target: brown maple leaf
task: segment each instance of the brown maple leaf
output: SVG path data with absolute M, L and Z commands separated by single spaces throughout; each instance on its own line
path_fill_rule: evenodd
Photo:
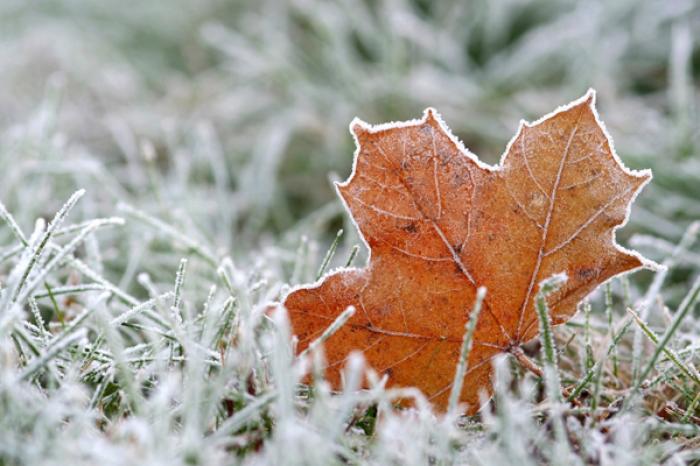
M 642 257 L 615 244 L 615 230 L 626 222 L 629 204 L 651 177 L 650 171 L 629 171 L 619 160 L 595 110 L 593 90 L 580 99 L 529 125 L 523 121 L 496 168 L 482 163 L 451 134 L 434 110 L 428 109 L 421 120 L 375 126 L 356 120 L 350 125 L 357 144 L 352 175 L 336 187 L 372 254 L 366 268 L 336 270 L 315 284 L 291 291 L 284 301 L 301 352 L 349 306 L 357 308 L 353 317 L 325 343 L 328 378 L 336 388 L 340 383 L 340 369 L 352 350 L 362 351 L 370 367 L 388 376 L 389 385 L 418 387 L 436 406 L 446 407 L 465 327 L 478 287 L 484 286 L 488 290 L 476 328 L 461 397 L 471 414 L 477 410 L 480 390 L 490 390 L 491 358 L 536 337 L 539 327 L 533 303 L 541 280 L 563 271 L 569 277 L 565 285 L 547 298 L 554 325 L 563 323 L 574 314 L 579 301 L 603 282 L 616 275 L 648 264 Z

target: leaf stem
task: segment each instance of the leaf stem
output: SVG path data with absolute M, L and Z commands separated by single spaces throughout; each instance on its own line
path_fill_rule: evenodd
M 519 346 L 512 346 L 509 351 L 511 355 L 515 358 L 522 367 L 528 370 L 536 376 L 540 378 L 544 378 L 544 373 L 541 367 L 540 367 L 531 359 L 524 353 L 523 349 Z

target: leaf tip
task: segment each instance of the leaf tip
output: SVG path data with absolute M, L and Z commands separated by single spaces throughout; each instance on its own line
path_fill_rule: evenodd
M 644 183 L 649 182 L 653 177 L 653 173 L 651 169 L 642 169 L 640 170 L 636 170 L 635 172 L 638 176 L 638 177 L 642 179 Z
M 635 198 L 641 192 L 642 188 L 648 184 L 653 178 L 653 174 L 651 169 L 638 169 L 640 170 L 630 169 L 625 167 L 625 170 L 630 177 L 634 186 Z
M 583 102 L 592 107 L 593 106 L 595 105 L 596 97 L 596 90 L 592 88 L 589 88 L 586 92 L 582 98 L 582 102 Z
M 369 133 L 369 128 L 366 122 L 357 117 L 355 117 L 351 122 L 349 126 L 351 134 L 352 134 L 358 139 L 364 136 Z
M 641 262 L 641 268 L 644 269 L 649 270 L 653 272 L 663 272 L 668 270 L 668 266 L 656 262 L 640 255 L 639 258 Z
M 432 107 L 429 107 L 424 110 L 424 113 L 423 118 L 425 122 L 437 122 L 440 120 L 440 116 L 438 112 Z

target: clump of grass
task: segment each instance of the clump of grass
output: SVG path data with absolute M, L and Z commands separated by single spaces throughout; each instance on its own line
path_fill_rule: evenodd
M 281 284 L 260 279 L 260 270 L 243 270 L 226 257 L 213 264 L 208 257 L 189 247 L 189 259 L 181 259 L 166 281 L 140 277 L 147 294 L 142 299 L 122 290 L 72 254 L 89 239 L 102 233 L 93 226 L 101 220 L 78 222 L 85 227 L 64 226 L 65 235 L 55 236 L 57 219 L 46 229 L 41 221 L 33 234 L 25 234 L 6 208 L 3 215 L 14 236 L 7 248 L 20 251 L 4 262 L 9 277 L 2 291 L 0 331 L 0 410 L 0 456 L 5 464 L 39 464 L 60 461 L 73 464 L 175 461 L 184 464 L 228 464 L 232 462 L 296 462 L 305 464 L 467 461 L 486 464 L 505 461 L 548 462 L 651 462 L 698 458 L 691 439 L 700 433 L 696 412 L 698 404 L 697 350 L 677 343 L 693 338 L 695 325 L 689 317 L 697 299 L 697 281 L 677 311 L 662 339 L 635 314 L 641 326 L 657 348 L 642 349 L 646 363 L 636 383 L 631 375 L 633 356 L 628 318 L 619 329 L 609 329 L 610 306 L 623 316 L 624 303 L 593 301 L 585 318 L 552 332 L 545 297 L 561 280 L 560 276 L 542 284 L 537 306 L 541 323 L 543 382 L 527 373 L 514 382 L 506 361 L 497 362 L 494 401 L 477 417 L 467 421 L 451 415 L 437 417 L 419 392 L 409 389 L 385 389 L 382 381 L 370 372 L 371 388 L 358 390 L 366 368 L 360 355 L 349 359 L 343 393 L 333 395 L 323 380 L 322 342 L 355 312 L 348 308 L 308 352 L 294 358 L 289 326 L 283 308 L 266 318 L 268 303 L 280 294 Z M 74 196 L 54 218 L 69 222 L 78 204 Z M 395 399 L 413 397 L 416 407 L 400 411 L 392 407 Z M 310 369 L 316 373 L 314 387 L 304 388 L 300 380 Z M 169 225 L 164 232 L 174 248 L 180 241 Z M 473 323 L 465 331 L 465 358 L 468 352 Z M 618 372 L 615 376 L 609 355 L 618 354 Z M 321 264 L 333 262 L 333 244 Z M 562 348 L 554 342 L 575 331 Z M 164 226 L 160 221 L 147 224 L 155 230 Z M 110 222 L 118 228 L 129 228 L 129 223 Z M 59 313 L 66 316 L 64 323 L 56 320 Z

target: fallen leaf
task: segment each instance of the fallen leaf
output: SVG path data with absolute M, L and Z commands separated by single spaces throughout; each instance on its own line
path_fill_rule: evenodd
M 357 308 L 353 317 L 325 343 L 328 380 L 337 388 L 340 384 L 340 371 L 351 350 L 362 351 L 369 365 L 388 378 L 389 386 L 417 386 L 437 407 L 446 407 L 464 331 L 479 285 L 488 290 L 477 326 L 461 397 L 471 414 L 479 408 L 479 392 L 490 391 L 491 358 L 535 337 L 539 331 L 534 305 L 539 281 L 562 271 L 569 277 L 565 285 L 547 298 L 554 325 L 563 323 L 575 313 L 578 302 L 600 284 L 614 276 L 648 264 L 641 256 L 616 244 L 614 231 L 626 222 L 631 202 L 651 177 L 650 171 L 631 171 L 623 166 L 598 118 L 592 89 L 583 97 L 531 124 L 522 122 L 497 167 L 488 166 L 464 148 L 432 109 L 428 109 L 421 120 L 372 126 L 356 119 L 350 126 L 357 144 L 352 175 L 336 187 L 372 255 L 363 269 L 347 268 L 332 272 L 314 284 L 293 290 L 284 301 L 301 352 L 349 306 Z

